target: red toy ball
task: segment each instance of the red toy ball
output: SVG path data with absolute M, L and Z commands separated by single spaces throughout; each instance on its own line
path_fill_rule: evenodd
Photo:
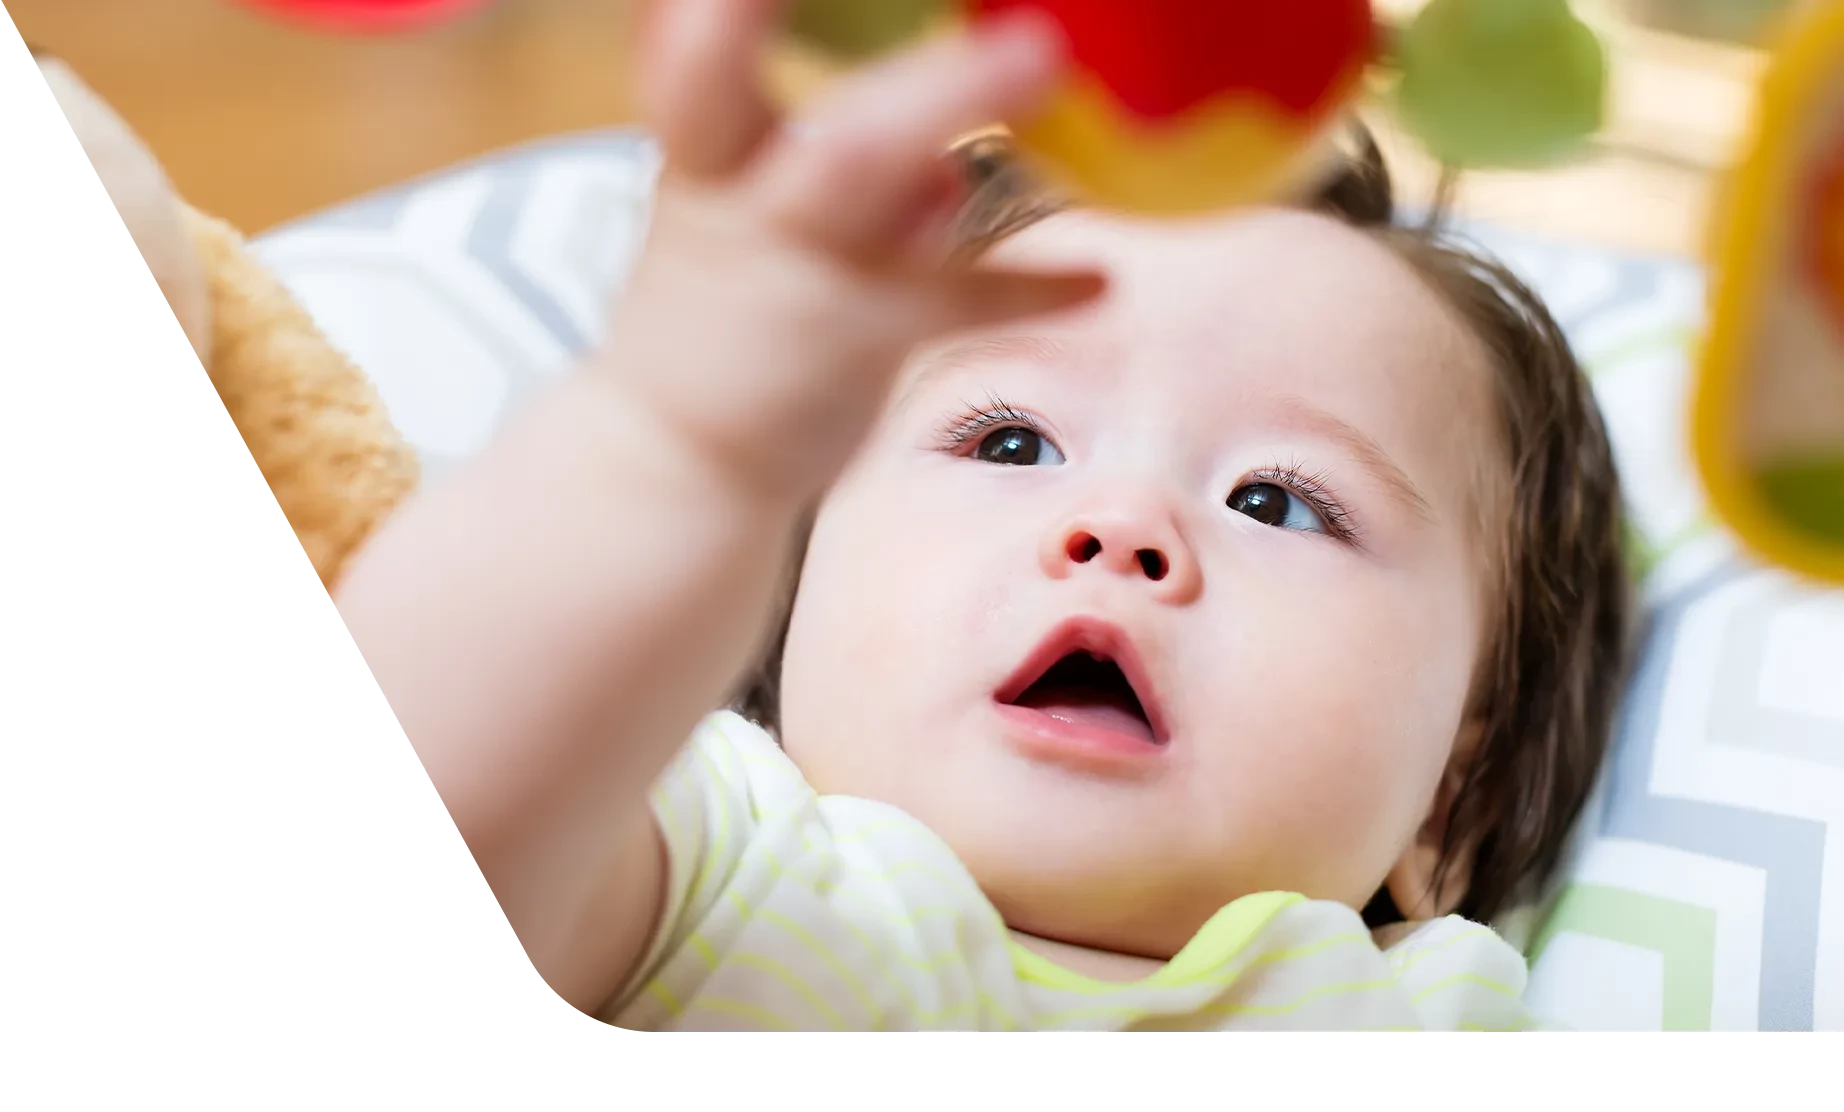
M 277 16 L 335 31 L 375 33 L 416 30 L 457 19 L 484 7 L 494 0 L 238 0 L 243 4 Z

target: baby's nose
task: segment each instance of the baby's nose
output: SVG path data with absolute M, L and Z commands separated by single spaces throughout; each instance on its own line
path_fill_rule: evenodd
M 1195 555 L 1172 514 L 1152 505 L 1124 505 L 1112 508 L 1090 510 L 1072 516 L 1048 534 L 1040 554 L 1045 573 L 1054 578 L 1068 578 L 1085 569 L 1100 570 L 1150 584 L 1163 601 L 1188 602 L 1201 590 L 1201 570 Z
M 1127 546 L 1105 549 L 1100 539 L 1087 529 L 1077 529 L 1067 539 L 1065 545 L 1067 558 L 1073 563 L 1081 564 L 1091 563 L 1106 554 L 1116 557 L 1130 552 L 1128 559 L 1150 580 L 1157 582 L 1166 578 L 1170 570 L 1170 563 L 1164 552 L 1158 548 L 1131 548 Z M 1113 559 L 1108 562 L 1119 570 L 1131 570 L 1122 560 Z

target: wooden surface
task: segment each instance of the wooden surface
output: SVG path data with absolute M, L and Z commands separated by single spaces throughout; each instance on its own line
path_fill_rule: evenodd
M 630 0 L 504 0 L 467 21 L 412 36 L 371 39 L 330 36 L 276 22 L 228 0 L 0 0 L 27 42 L 63 57 L 144 135 L 187 198 L 248 232 L 507 144 L 559 132 L 631 120 L 627 83 Z
M 28 41 L 64 56 L 144 134 L 190 199 L 251 231 L 504 145 L 549 134 L 632 120 L 628 85 L 631 0 L 504 0 L 466 22 L 412 36 L 375 40 L 326 36 L 274 22 L 227 0 L 1 0 Z M 1633 28 L 1607 0 L 1577 0 L 1607 36 L 1613 59 L 1613 119 L 1597 146 L 1576 164 L 1540 173 L 1481 173 L 1464 178 L 1457 198 L 1467 214 L 1567 237 L 1641 250 L 1694 254 L 1701 245 L 1709 198 L 1743 139 L 1762 58 L 1757 52 Z M 1385 109 L 1372 109 L 1407 195 L 1426 197 L 1438 174 L 1410 141 L 1391 129 Z M 776 60 L 783 87 L 810 88 L 825 70 L 786 53 Z M 1424 0 L 1377 0 L 1380 12 L 1399 17 L 1412 13 Z

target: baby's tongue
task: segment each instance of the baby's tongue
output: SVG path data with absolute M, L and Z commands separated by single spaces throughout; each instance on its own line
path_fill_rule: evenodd
M 1059 720 L 1091 728 L 1107 730 L 1151 742 L 1155 741 L 1149 724 L 1137 708 L 1127 705 L 1117 696 L 1104 692 L 1052 688 L 1029 690 L 1017 700 L 1017 705 L 1037 710 Z

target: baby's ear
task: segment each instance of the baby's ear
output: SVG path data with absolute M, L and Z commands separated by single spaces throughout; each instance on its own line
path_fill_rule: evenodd
M 1404 919 L 1413 922 L 1439 918 L 1454 912 L 1470 887 L 1474 853 L 1472 844 L 1457 846 L 1454 858 L 1443 863 L 1451 817 L 1483 731 L 1483 723 L 1475 718 L 1463 724 L 1445 772 L 1421 827 L 1386 879 L 1385 888 Z

